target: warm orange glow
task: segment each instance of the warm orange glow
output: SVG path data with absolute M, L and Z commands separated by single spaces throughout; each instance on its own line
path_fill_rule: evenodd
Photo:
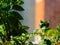
M 36 10 L 35 21 L 35 28 L 39 27 L 40 20 L 44 20 L 44 0 L 41 1 L 37 3 L 36 1 Z

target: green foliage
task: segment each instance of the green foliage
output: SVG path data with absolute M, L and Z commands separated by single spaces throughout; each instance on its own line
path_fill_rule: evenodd
M 42 21 L 41 20 L 40 25 L 41 28 L 45 26 L 45 27 L 49 27 L 49 22 L 47 21 Z
M 17 43 L 20 45 L 20 44 L 23 45 L 31 45 L 29 44 L 33 45 L 32 42 L 28 41 L 28 39 L 36 35 L 34 33 L 30 34 L 24 34 L 23 32 L 21 36 L 12 37 L 12 38 L 14 41 L 14 45 L 17 45 Z
M 58 36 L 58 40 L 60 40 L 60 23 L 57 27 L 58 32 L 59 32 Z
M 27 34 L 29 33 L 25 30 L 28 30 L 30 28 L 26 26 L 21 24 L 20 20 L 23 20 L 22 14 L 21 16 L 19 12 L 16 11 L 24 11 L 23 7 L 21 5 L 25 3 L 21 0 L 0 0 L 0 37 L 2 41 L 4 44 L 5 45 L 12 45 L 11 41 L 13 41 L 13 45 L 22 45 L 20 44 L 24 45 L 26 40 L 30 38 L 32 35 L 33 34 Z M 26 45 L 29 45 L 33 43 L 29 42 L 29 44 L 26 43 Z M 13 10 L 13 11 L 12 12 L 12 10 Z
M 51 30 L 53 29 L 47 31 L 47 35 L 52 36 L 54 35 L 54 37 L 58 36 L 58 30 Z
M 41 21 L 40 23 L 40 27 L 43 31 L 44 32 L 45 32 L 50 29 L 49 26 L 49 22 L 47 21 Z
M 51 30 L 53 29 L 47 31 L 47 33 L 48 39 L 52 41 L 50 42 L 54 42 L 52 43 L 57 42 L 58 38 L 58 32 L 59 34 L 58 30 Z
M 44 39 L 44 41 L 47 45 L 51 45 L 51 41 L 47 39 Z
M 47 21 L 41 21 L 40 26 L 40 27 L 42 31 L 42 33 L 40 35 L 42 39 L 41 43 L 39 44 L 42 45 L 54 45 L 54 43 L 58 42 L 58 40 L 60 37 L 59 38 L 60 32 L 60 25 L 56 28 L 58 29 L 54 29 L 54 30 L 49 27 L 49 22 Z
M 5 42 L 4 45 L 12 45 L 12 43 L 8 41 L 9 42 Z

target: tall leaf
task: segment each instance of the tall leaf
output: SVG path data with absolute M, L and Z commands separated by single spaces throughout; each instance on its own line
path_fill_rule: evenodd
M 17 5 L 13 5 L 13 8 L 12 9 L 20 11 L 24 11 L 24 10 L 21 6 Z

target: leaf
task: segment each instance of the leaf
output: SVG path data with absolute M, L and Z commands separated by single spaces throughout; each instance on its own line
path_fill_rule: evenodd
M 25 3 L 21 0 L 13 0 L 12 3 L 14 5 L 21 5 Z
M 49 27 L 49 23 L 50 22 L 46 21 L 44 22 L 46 27 Z
M 10 5 L 9 5 L 6 7 L 1 9 L 6 11 L 7 9 L 7 11 L 10 10 Z
M 21 45 L 20 41 L 15 38 L 13 38 L 14 42 L 14 45 Z
M 4 0 L 5 3 L 10 4 L 12 1 L 13 0 Z
M 22 29 L 27 30 L 30 28 L 27 26 L 22 26 Z
M 11 1 L 16 2 L 18 0 L 13 0 Z
M 41 29 L 44 25 L 44 22 L 42 21 L 40 21 L 40 27 Z
M 5 8 L 9 5 L 7 3 L 2 3 L 1 8 Z
M 23 4 L 25 3 L 22 1 L 21 1 L 20 5 Z
M 0 31 L 3 35 L 4 33 L 4 25 L 2 25 L 4 24 L 0 25 Z
M 0 38 L 1 38 L 4 43 L 6 38 L 2 33 L 3 32 L 0 32 Z
M 12 9 L 20 11 L 24 11 L 24 10 L 21 6 L 17 5 L 13 5 Z
M 23 18 L 18 12 L 12 11 L 14 12 L 11 12 L 14 16 L 16 18 L 19 20 L 23 20 Z
M 11 45 L 13 44 L 9 41 L 8 41 L 3 44 L 5 45 Z
M 29 33 L 25 30 L 21 29 L 20 31 L 20 35 L 23 33 Z
M 28 41 L 24 44 L 27 45 L 33 45 L 33 43 Z
M 0 37 L 4 36 L 3 35 L 0 31 Z
M 3 23 L 0 19 L 0 25 L 4 24 Z
M 47 39 L 44 39 L 44 43 L 45 41 L 47 45 L 51 45 L 51 41 Z
M 55 37 L 58 36 L 58 30 L 54 30 L 50 29 L 51 30 L 48 30 L 46 34 L 51 37 Z
M 47 29 L 49 26 L 49 22 L 47 21 L 41 21 L 40 26 L 40 28 L 46 27 Z
M 60 35 L 60 23 L 57 27 L 57 29 L 59 32 Z

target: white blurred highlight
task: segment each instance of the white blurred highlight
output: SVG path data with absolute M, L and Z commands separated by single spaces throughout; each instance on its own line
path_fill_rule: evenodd
M 38 3 L 42 1 L 43 0 L 35 0 L 37 4 Z
M 34 37 L 34 41 L 31 43 L 35 44 L 39 44 L 41 42 L 41 38 L 40 35 L 38 35 Z

